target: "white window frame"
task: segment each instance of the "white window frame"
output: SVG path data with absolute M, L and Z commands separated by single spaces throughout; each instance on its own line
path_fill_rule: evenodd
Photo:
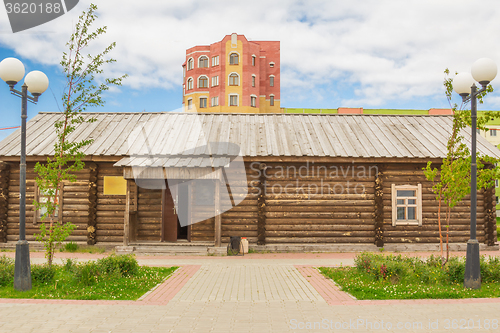
M 200 75 L 198 78 L 197 82 L 198 84 L 198 88 L 208 88 L 209 86 L 208 87 L 209 82 L 208 77 L 205 75 Z M 204 78 L 206 79 L 206 86 L 201 86 L 200 83 L 200 79 L 201 79 Z
M 496 137 L 497 135 L 497 130 L 495 129 L 490 129 L 489 132 L 490 132 L 490 136 L 492 137 Z
M 204 55 L 203 55 L 199 57 L 198 60 L 198 68 L 208 68 L 209 66 L 209 60 L 208 56 Z M 207 66 L 205 67 L 200 66 L 200 62 L 204 59 L 206 59 L 207 63 Z
M 274 106 L 275 102 L 275 98 L 273 97 L 275 97 L 272 93 L 270 96 L 269 102 L 270 100 L 270 106 Z
M 422 226 L 422 184 L 412 185 L 399 185 L 391 184 L 392 212 L 392 226 L 407 225 L 411 225 Z M 414 197 L 416 200 L 416 220 L 397 220 L 397 190 L 411 190 L 416 191 L 416 197 Z M 408 198 L 407 196 L 402 198 Z
M 274 87 L 274 80 L 275 76 L 274 75 L 270 75 L 269 78 L 269 83 L 270 87 Z
M 187 65 L 186 66 L 188 71 L 194 69 L 194 58 L 192 57 L 190 57 L 187 62 Z M 191 67 L 190 65 L 191 63 Z
M 187 101 L 187 110 L 192 110 L 193 106 L 193 99 L 191 98 L 190 97 Z
M 219 77 L 217 76 L 213 76 L 211 79 L 211 85 L 212 87 L 220 85 L 219 84 Z
M 228 97 L 228 106 L 239 106 L 239 95 L 237 94 L 229 94 Z M 236 105 L 231 105 L 231 97 L 236 97 L 236 103 L 237 101 Z
M 219 64 L 219 56 L 217 55 L 218 56 L 213 56 L 212 59 L 212 67 L 218 66 Z
M 251 62 L 252 66 L 256 66 L 256 55 L 252 55 L 252 59 Z
M 495 180 L 495 187 L 498 188 L 499 186 L 499 180 L 497 180 L 499 179 Z
M 274 62 L 270 62 L 269 65 L 271 68 L 274 68 L 275 64 Z
M 211 98 L 211 105 L 212 107 L 220 105 L 219 104 L 219 99 L 218 101 L 219 97 L 217 96 L 215 96 Z
M 254 74 L 252 74 L 252 80 L 251 84 L 252 82 L 252 87 L 255 87 L 256 85 L 256 75 Z
M 257 97 L 256 95 L 251 95 L 250 98 L 251 96 L 251 101 L 250 106 L 252 107 L 256 107 Z

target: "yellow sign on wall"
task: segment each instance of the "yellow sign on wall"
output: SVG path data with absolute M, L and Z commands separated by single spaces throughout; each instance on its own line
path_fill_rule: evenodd
M 104 176 L 104 180 L 103 193 L 105 195 L 126 195 L 127 187 L 127 180 L 124 178 L 120 176 Z

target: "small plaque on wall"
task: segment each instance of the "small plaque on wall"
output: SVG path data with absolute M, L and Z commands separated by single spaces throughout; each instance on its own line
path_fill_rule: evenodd
M 104 180 L 103 193 L 105 195 L 126 195 L 127 187 L 127 183 L 126 179 L 120 176 L 104 176 Z

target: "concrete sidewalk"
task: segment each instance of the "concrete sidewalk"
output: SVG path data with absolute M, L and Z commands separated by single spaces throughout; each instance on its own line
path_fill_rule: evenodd
M 500 299 L 377 301 L 358 301 L 338 289 L 333 282 L 323 277 L 313 266 L 351 265 L 355 254 L 349 253 L 271 254 L 253 254 L 243 257 L 137 257 L 141 264 L 182 266 L 167 281 L 138 301 L 16 300 L 0 299 L 0 332 L 219 332 L 408 332 L 459 332 L 468 327 L 470 332 L 500 332 Z M 66 256 L 90 261 L 104 255 L 56 253 L 59 261 Z M 43 261 L 43 253 L 32 253 L 32 261 Z M 419 253 L 421 257 L 430 253 Z

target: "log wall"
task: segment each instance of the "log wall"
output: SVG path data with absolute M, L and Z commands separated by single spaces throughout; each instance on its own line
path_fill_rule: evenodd
M 104 180 L 104 176 L 123 176 L 123 169 L 119 167 L 114 167 L 112 163 L 97 163 L 97 200 L 96 223 L 95 231 L 96 237 L 96 242 L 100 243 L 111 242 L 123 242 L 125 205 L 126 195 L 104 195 L 103 190 Z
M 267 163 L 265 179 L 265 212 L 266 220 L 265 224 L 266 244 L 289 243 L 373 243 L 375 231 L 374 216 L 374 188 L 376 173 L 376 167 L 372 166 L 371 173 L 368 165 L 310 163 L 297 164 L 289 163 Z
M 62 213 L 62 223 L 70 222 L 78 226 L 67 239 L 69 241 L 87 242 L 87 236 L 88 215 L 89 203 L 89 181 L 90 173 L 88 168 L 75 173 L 77 177 L 77 181 L 73 183 L 64 183 L 63 188 Z M 8 207 L 7 228 L 7 241 L 17 241 L 19 238 L 19 207 L 20 173 L 19 164 L 12 163 L 10 170 Z M 35 241 L 33 234 L 39 232 L 40 221 L 34 221 L 34 208 L 33 201 L 35 197 L 35 180 L 34 163 L 27 163 L 26 182 L 26 239 L 29 241 Z
M 10 164 L 0 161 L 0 242 L 2 243 L 7 242 L 7 236 L 8 220 L 7 222 L 8 214 L 8 208 L 9 190 L 10 168 Z
M 161 237 L 162 201 L 162 189 L 147 189 L 138 187 L 138 202 L 137 225 L 137 241 L 161 241 Z
M 425 164 L 389 164 L 383 173 L 384 179 L 383 193 L 384 211 L 384 243 L 439 243 L 438 210 L 438 202 L 435 195 L 432 190 L 433 183 L 428 181 L 425 177 L 422 170 Z M 391 184 L 402 185 L 408 184 L 413 185 L 418 183 L 422 184 L 422 226 L 392 226 Z M 450 243 L 466 243 L 470 236 L 470 195 L 463 200 L 452 209 L 449 233 L 449 239 Z M 477 238 L 480 243 L 486 242 L 485 231 L 485 201 L 484 190 L 479 190 L 477 196 Z M 445 227 L 446 223 L 445 216 L 446 207 L 443 201 L 441 219 L 443 234 L 445 238 Z

